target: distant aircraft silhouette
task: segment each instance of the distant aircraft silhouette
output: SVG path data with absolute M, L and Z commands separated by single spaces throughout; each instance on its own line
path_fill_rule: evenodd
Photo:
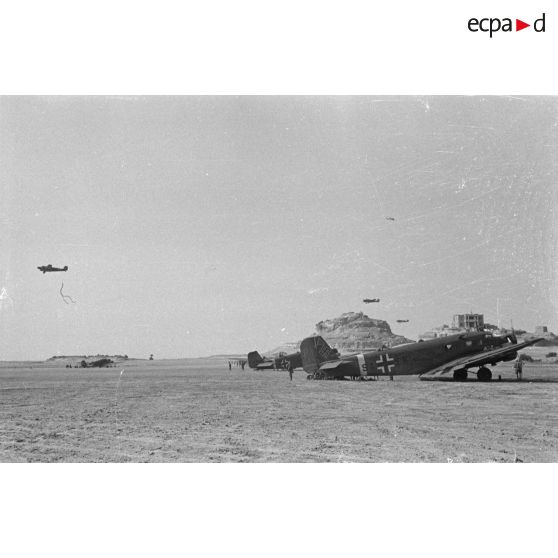
M 371 303 L 376 303 L 381 301 L 379 300 L 381 299 L 377 298 L 372 299 L 366 298 L 362 300 L 364 301 L 363 302 L 368 304 Z
M 399 319 L 395 321 L 398 323 L 406 323 L 410 321 L 407 319 Z
M 395 218 L 393 217 L 385 217 L 386 220 L 395 221 Z
M 88 363 L 84 360 L 81 361 L 81 367 L 83 368 L 94 367 L 109 367 L 114 364 L 113 360 L 109 358 L 103 358 L 98 360 Z
M 253 351 L 247 354 L 248 367 L 258 370 L 269 369 L 288 369 L 291 365 L 293 369 L 302 367 L 300 351 L 290 354 L 280 353 L 272 357 L 262 357 L 257 351 Z
M 62 268 L 53 267 L 50 263 L 46 266 L 40 266 L 37 268 L 45 274 L 47 272 L 64 272 L 68 270 L 68 266 L 65 266 Z

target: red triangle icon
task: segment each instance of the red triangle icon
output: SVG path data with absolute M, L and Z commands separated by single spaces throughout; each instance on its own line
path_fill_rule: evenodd
M 530 24 L 528 24 L 518 19 L 516 19 L 516 31 L 519 31 L 526 28 L 530 26 Z

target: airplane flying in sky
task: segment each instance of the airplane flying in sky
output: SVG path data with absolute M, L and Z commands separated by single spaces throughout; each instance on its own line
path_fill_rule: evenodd
M 64 272 L 68 270 L 68 266 L 65 266 L 62 268 L 53 267 L 51 264 L 49 264 L 45 266 L 40 266 L 37 268 L 45 274 L 47 272 Z
M 256 370 L 271 369 L 288 369 L 291 364 L 293 369 L 302 367 L 301 353 L 299 352 L 288 354 L 280 354 L 272 358 L 268 357 L 263 357 L 256 351 L 251 351 L 247 356 L 249 367 Z
M 363 378 L 380 376 L 417 375 L 423 380 L 467 380 L 469 369 L 478 367 L 476 374 L 478 381 L 491 381 L 493 372 L 486 365 L 494 365 L 499 362 L 513 360 L 517 355 L 517 351 L 543 340 L 538 338 L 518 344 L 514 333 L 502 338 L 486 332 L 466 332 L 464 333 L 359 354 L 333 358 L 329 357 L 331 349 L 325 340 L 319 336 L 309 337 L 303 340 L 300 347 L 303 367 L 308 375 L 308 379 L 329 379 L 351 377 Z
M 381 299 L 377 298 L 372 299 L 366 298 L 362 300 L 364 301 L 363 302 L 368 304 L 369 303 L 376 303 L 381 301 L 379 300 Z
M 406 323 L 410 321 L 407 319 L 399 319 L 395 321 L 398 323 Z

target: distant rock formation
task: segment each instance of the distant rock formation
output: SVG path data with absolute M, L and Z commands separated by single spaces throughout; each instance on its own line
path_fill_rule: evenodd
M 316 324 L 316 333 L 324 338 L 329 345 L 343 353 L 378 349 L 384 346 L 390 347 L 414 341 L 401 336 L 394 334 L 387 321 L 371 318 L 361 312 L 347 312 L 336 318 L 325 320 Z M 272 350 L 266 352 L 264 356 L 274 356 L 293 353 L 299 351 L 301 341 L 296 342 L 287 342 Z
M 347 312 L 336 318 L 322 321 L 316 324 L 316 332 L 324 338 L 332 347 L 336 348 L 341 352 L 378 349 L 384 345 L 390 347 L 406 343 L 414 342 L 402 336 L 393 334 L 387 321 L 371 318 L 361 312 Z

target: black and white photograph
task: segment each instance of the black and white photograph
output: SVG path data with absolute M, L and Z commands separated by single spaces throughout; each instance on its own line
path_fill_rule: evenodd
M 4 215 L 1 311 L 2 430 L 0 457 L 4 462 L 508 462 L 557 462 L 558 326 L 556 310 L 556 186 L 558 166 L 558 97 L 534 96 L 8 96 L 0 99 Z
M 555 546 L 553 504 L 558 497 L 558 288 L 558 76 L 554 69 L 558 42 L 552 5 L 513 0 L 396 2 L 284 0 L 280 3 L 251 0 L 75 2 L 0 2 L 0 475 L 2 552 L 9 557 L 190 556 L 208 557 L 363 556 L 399 557 L 547 556 Z

